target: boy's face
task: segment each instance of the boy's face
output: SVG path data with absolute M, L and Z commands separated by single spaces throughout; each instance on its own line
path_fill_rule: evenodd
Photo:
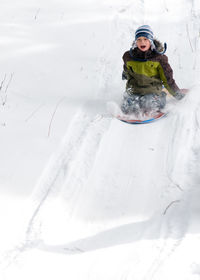
M 136 42 L 137 46 L 140 50 L 144 52 L 150 49 L 151 45 L 150 40 L 145 37 L 139 37 Z

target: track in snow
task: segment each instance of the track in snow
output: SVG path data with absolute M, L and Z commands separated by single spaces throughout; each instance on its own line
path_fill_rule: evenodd
M 193 155 L 192 148 L 197 127 L 196 111 L 187 113 L 183 110 L 187 104 L 187 99 L 175 113 L 171 113 L 167 118 L 155 123 L 139 126 L 133 126 L 119 122 L 118 120 L 82 113 L 76 116 L 69 131 L 56 155 L 54 155 L 39 184 L 37 195 L 41 200 L 30 222 L 28 230 L 28 240 L 36 244 L 37 248 L 45 251 L 64 254 L 77 254 L 96 251 L 100 249 L 111 250 L 118 246 L 129 244 L 135 244 L 135 249 L 138 255 L 143 246 L 143 240 L 149 240 L 150 246 L 146 250 L 146 254 L 151 257 L 145 271 L 142 270 L 143 263 L 139 263 L 141 279 L 153 279 L 158 271 L 176 250 L 181 243 L 188 228 L 188 205 L 187 196 L 189 175 L 188 170 Z M 130 269 L 129 274 L 134 277 L 135 270 Z
M 174 258 L 181 256 L 181 245 L 185 243 L 186 235 L 190 230 L 191 215 L 194 208 L 199 218 L 198 198 L 196 204 L 192 206 L 190 200 L 194 201 L 195 194 L 199 198 L 199 193 L 195 186 L 199 181 L 198 173 L 199 149 L 198 141 L 200 117 L 198 111 L 199 106 L 197 95 L 199 87 L 174 113 L 159 122 L 138 127 L 123 124 L 118 121 L 99 117 L 86 111 L 77 114 L 72 123 L 59 149 L 53 156 L 39 182 L 35 192 L 32 215 L 27 231 L 25 246 L 25 256 L 27 267 L 34 268 L 31 275 L 34 279 L 41 278 L 40 269 L 40 261 L 47 257 L 50 251 L 55 257 L 52 262 L 52 267 L 44 263 L 43 271 L 53 271 L 58 279 L 86 280 L 90 279 L 95 280 L 104 279 L 115 280 L 128 279 L 147 280 L 173 279 L 173 272 L 170 263 Z M 139 21 L 134 18 L 136 9 L 147 8 L 144 1 L 140 1 L 140 5 L 134 6 L 128 3 L 126 7 L 122 7 L 120 13 L 128 15 L 127 26 L 124 22 L 124 31 L 117 33 L 122 27 L 117 15 L 112 25 L 108 26 L 112 40 L 102 44 L 102 49 L 96 71 L 100 77 L 97 89 L 98 97 L 115 96 L 119 89 L 112 82 L 119 79 L 120 62 L 116 63 L 113 70 L 113 62 L 127 43 L 127 37 L 132 29 L 138 25 Z M 58 254 L 65 257 L 61 267 L 68 268 L 58 276 L 59 269 L 54 268 L 54 260 L 58 258 Z M 173 55 L 176 64 L 179 59 L 179 67 L 185 67 L 180 61 L 180 56 L 185 56 L 184 52 L 180 53 L 175 49 Z M 172 21 L 173 26 L 183 37 L 185 47 L 185 39 L 182 32 L 182 21 L 179 26 Z M 166 12 L 173 11 L 173 6 L 164 4 Z M 30 269 L 25 276 L 20 279 L 30 279 Z M 198 262 L 193 270 L 198 274 L 199 266 Z M 151 4 L 148 8 L 150 12 L 156 6 Z M 194 44 L 195 34 L 189 34 L 194 39 L 190 44 Z M 192 95 L 196 97 L 192 101 Z

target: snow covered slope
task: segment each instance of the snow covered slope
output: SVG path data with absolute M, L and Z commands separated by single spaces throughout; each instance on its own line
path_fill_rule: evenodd
M 1 207 L 2 211 L 9 210 L 9 216 L 2 215 L 3 226 L 1 264 L 1 279 L 52 279 L 89 280 L 145 279 L 164 280 L 172 279 L 195 280 L 200 278 L 200 231 L 199 220 L 200 212 L 199 201 L 200 195 L 199 182 L 200 137 L 199 58 L 199 22 L 200 11 L 197 1 L 180 0 L 175 4 L 171 1 L 100 1 L 90 1 L 67 3 L 61 1 L 22 3 L 10 11 L 11 0 L 3 4 L 2 24 L 5 34 L 8 27 L 9 40 L 5 40 L 7 56 L 3 65 L 9 64 L 15 74 L 9 85 L 9 96 L 4 88 L 1 95 L 7 103 L 1 107 L 1 133 L 4 144 L 1 149 L 6 158 L 1 180 L 3 197 Z M 187 97 L 179 102 L 169 100 L 170 113 L 168 117 L 154 123 L 136 126 L 125 124 L 110 117 L 106 110 L 106 103 L 110 100 L 119 101 L 125 86 L 124 82 L 120 80 L 122 65 L 121 56 L 131 45 L 135 28 L 144 23 L 150 24 L 159 39 L 168 43 L 168 55 L 179 87 L 187 87 L 191 89 Z M 13 30 L 17 38 L 10 44 Z M 12 61 L 10 55 L 14 48 L 16 52 Z M 18 150 L 18 157 L 13 151 Z M 6 205 L 6 199 L 10 204 Z

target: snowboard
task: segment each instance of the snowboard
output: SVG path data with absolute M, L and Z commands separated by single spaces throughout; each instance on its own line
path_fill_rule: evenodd
M 147 117 L 149 118 L 141 119 L 133 119 L 127 116 L 123 115 L 124 116 L 118 115 L 116 117 L 117 119 L 123 122 L 130 124 L 145 124 L 154 122 L 166 116 L 168 114 L 163 112 L 159 112 L 155 115 Z

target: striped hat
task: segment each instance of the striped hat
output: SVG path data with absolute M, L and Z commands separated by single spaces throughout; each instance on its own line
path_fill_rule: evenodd
M 148 25 L 143 25 L 139 27 L 138 27 L 135 33 L 135 40 L 136 40 L 140 37 L 145 37 L 150 40 L 153 41 L 153 37 L 154 35 L 152 30 L 150 26 Z

